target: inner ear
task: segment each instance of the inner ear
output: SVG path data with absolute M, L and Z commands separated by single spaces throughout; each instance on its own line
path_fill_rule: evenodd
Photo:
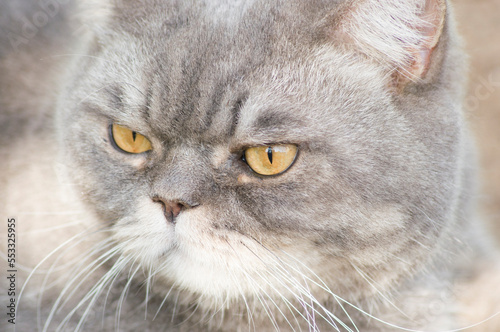
M 446 13 L 446 0 L 393 0 L 389 1 L 369 0 L 352 0 L 347 2 L 341 13 L 336 15 L 335 19 L 325 22 L 333 22 L 327 36 L 342 43 L 346 47 L 352 47 L 372 61 L 376 62 L 387 70 L 393 72 L 394 84 L 400 87 L 411 81 L 418 81 L 424 78 L 431 67 L 434 50 L 436 49 L 443 31 Z
M 445 20 L 446 10 L 446 2 L 443 0 L 426 0 L 422 11 L 420 15 L 421 23 L 419 26 L 415 27 L 419 32 L 422 37 L 420 44 L 418 44 L 416 49 L 412 50 L 412 54 L 413 64 L 408 68 L 402 68 L 407 70 L 410 78 L 424 78 L 430 66 L 433 52 L 437 45 L 442 34 Z

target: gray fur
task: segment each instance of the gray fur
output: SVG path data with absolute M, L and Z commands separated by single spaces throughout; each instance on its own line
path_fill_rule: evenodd
M 23 50 L 9 49 L 10 40 L 0 39 L 1 102 L 2 154 L 11 166 L 28 155 L 48 171 L 53 162 L 67 170 L 69 180 L 59 181 L 52 193 L 27 194 L 30 200 L 54 198 L 59 209 L 75 205 L 85 213 L 70 218 L 78 220 L 79 230 L 63 229 L 64 239 L 80 233 L 42 266 L 42 276 L 33 275 L 25 285 L 18 310 L 18 330 L 45 329 L 124 331 L 259 331 L 288 330 L 393 331 L 397 327 L 438 331 L 462 327 L 457 312 L 458 301 L 454 287 L 473 272 L 472 257 L 479 263 L 489 248 L 478 234 L 474 211 L 475 181 L 474 153 L 462 110 L 464 58 L 450 12 L 427 75 L 394 89 L 394 76 L 411 64 L 410 46 L 418 46 L 423 36 L 399 28 L 417 22 L 416 10 L 425 2 L 395 1 L 383 6 L 377 1 L 250 1 L 118 0 L 107 3 L 88 2 L 77 11 L 67 0 L 58 13 Z M 299 157 L 286 173 L 268 178 L 255 175 L 241 158 L 245 147 L 288 142 L 299 145 Z M 119 152 L 110 142 L 109 125 L 115 122 L 147 136 L 154 150 L 140 156 Z M 155 197 L 186 202 L 192 207 L 182 211 L 175 225 L 166 221 Z M 3 5 L 1 27 L 16 30 L 14 6 Z M 16 151 L 8 143 L 17 132 L 33 150 Z M 30 86 L 54 81 L 54 89 L 37 91 L 31 104 Z M 31 269 L 40 260 L 35 252 L 23 254 Z M 12 70 L 12 62 L 37 75 L 29 77 Z M 351 12 L 360 6 L 369 6 L 374 21 L 365 22 L 367 11 Z M 371 46 L 373 27 L 387 28 Z M 57 247 L 57 241 L 42 244 L 44 256 Z M 20 213 L 15 202 L 5 199 L 10 214 Z M 443 312 L 433 313 L 428 306 L 436 302 L 445 306 Z M 37 108 L 42 116 L 36 132 L 32 129 Z M 18 191 L 27 191 L 28 176 L 19 185 Z M 395 21 L 374 22 L 385 15 L 395 17 Z M 25 10 L 33 12 L 34 1 L 25 1 Z M 40 51 L 47 57 L 47 66 L 38 60 Z M 6 189 L 17 184 L 5 176 Z M 37 250 L 25 243 L 21 251 Z M 20 221 L 40 220 L 21 215 Z M 68 26 L 65 34 L 54 26 Z M 95 294 L 90 289 L 95 285 L 102 286 Z M 108 271 L 109 280 L 99 284 Z M 46 171 L 47 178 L 60 176 Z

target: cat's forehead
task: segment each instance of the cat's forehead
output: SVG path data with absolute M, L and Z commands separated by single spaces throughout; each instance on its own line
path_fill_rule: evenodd
M 221 24 L 225 25 L 229 27 L 234 27 L 238 25 L 241 20 L 248 10 L 254 6 L 257 1 L 258 0 L 205 0 L 204 5 L 203 16 L 208 20 L 212 21 L 216 24 Z
M 109 105 L 108 109 L 114 120 L 144 133 L 158 135 L 167 140 L 196 137 L 207 142 L 224 142 L 239 137 L 249 144 L 260 144 L 291 140 L 295 141 L 310 134 L 309 127 L 320 133 L 320 129 L 327 126 L 332 114 L 341 110 L 347 102 L 354 103 L 349 88 L 363 89 L 361 82 L 370 80 L 378 74 L 369 72 L 373 69 L 346 60 L 345 55 L 329 47 L 313 47 L 311 40 L 292 40 L 299 35 L 282 33 L 287 23 L 274 16 L 271 7 L 257 1 L 243 2 L 206 1 L 203 6 L 173 6 L 171 2 L 165 2 L 171 10 L 162 14 L 128 11 L 145 24 L 150 24 L 150 29 L 142 29 L 139 35 L 130 30 L 118 32 L 125 38 L 118 38 L 108 45 L 103 55 L 107 60 L 103 65 L 108 76 L 103 80 L 107 87 L 102 90 Z M 207 14 L 218 10 L 240 12 L 238 23 L 226 24 Z M 356 81 L 349 85 L 349 76 L 355 77 Z M 260 8 L 268 12 L 255 12 Z
M 173 55 L 166 53 L 127 65 L 128 71 L 117 67 L 113 77 L 100 94 L 107 105 L 105 112 L 111 119 L 138 131 L 170 141 L 188 138 L 208 143 L 226 143 L 230 141 L 242 142 L 249 145 L 292 141 L 297 143 L 314 135 L 321 136 L 323 130 L 327 131 L 331 121 L 341 121 L 341 117 L 348 116 L 350 108 L 364 109 L 373 96 L 380 100 L 385 92 L 378 87 L 365 88 L 378 74 L 370 67 L 343 61 L 343 56 L 330 49 L 316 50 L 311 54 L 285 61 L 278 57 L 268 58 L 269 46 L 255 45 L 250 53 L 232 48 L 221 49 L 221 44 L 208 40 L 205 44 L 190 45 L 186 40 L 185 45 L 179 45 Z M 176 56 L 178 51 L 185 52 L 183 57 Z
M 115 104 L 113 113 L 119 118 L 147 121 L 148 127 L 157 132 L 164 132 L 166 136 L 177 137 L 198 135 L 205 136 L 224 137 L 233 135 L 242 108 L 247 104 L 247 100 L 255 84 L 256 71 L 266 60 L 268 50 L 263 43 L 246 44 L 252 51 L 247 51 L 238 46 L 238 41 L 209 32 L 195 32 L 188 38 L 171 38 L 166 41 L 166 45 L 159 48 L 155 54 L 144 54 L 151 51 L 148 44 L 136 45 L 144 50 L 135 57 L 145 59 L 134 64 L 128 63 L 130 74 L 120 75 L 124 72 L 118 67 L 108 80 L 115 83 L 103 91 L 109 101 Z M 127 62 L 118 61 L 117 66 Z M 127 76 L 127 80 L 116 79 Z
M 201 31 L 219 26 L 229 29 L 234 32 L 241 24 L 250 18 L 251 24 L 246 27 L 250 29 L 273 15 L 272 11 L 280 6 L 278 1 L 246 0 L 169 0 L 165 1 L 151 0 L 144 0 L 139 4 L 134 1 L 118 0 L 108 0 L 116 3 L 112 6 L 100 5 L 91 7 L 90 14 L 106 12 L 104 22 L 105 28 L 126 31 L 133 34 L 143 34 L 153 33 L 157 30 L 168 35 L 181 29 L 195 31 Z

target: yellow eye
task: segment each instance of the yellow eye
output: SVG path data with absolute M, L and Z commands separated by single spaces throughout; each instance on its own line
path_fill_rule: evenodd
M 284 172 L 291 166 L 295 159 L 298 149 L 296 145 L 290 144 L 285 144 L 281 145 L 261 146 L 248 148 L 245 152 L 245 160 L 252 170 L 261 175 L 276 175 Z
M 136 154 L 148 151 L 152 149 L 150 141 L 142 135 L 136 132 L 116 124 L 112 124 L 111 128 L 112 138 L 117 147 L 126 152 Z

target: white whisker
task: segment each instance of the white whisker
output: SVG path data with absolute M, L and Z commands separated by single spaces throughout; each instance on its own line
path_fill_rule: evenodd
M 38 314 L 41 307 L 44 292 L 46 288 L 51 288 L 55 285 L 59 284 L 65 277 L 64 275 L 60 276 L 58 280 L 53 281 L 51 285 L 47 286 L 47 283 L 52 273 L 54 272 L 53 269 L 54 266 L 58 265 L 58 260 L 62 258 L 66 251 L 72 248 L 81 243 L 82 239 L 76 242 L 71 246 L 61 253 L 57 258 L 52 264 L 45 274 L 38 296 L 38 302 L 37 306 Z M 91 257 L 99 251 L 101 251 L 111 245 L 111 239 L 107 239 L 97 244 L 95 249 L 89 254 L 85 253 L 75 259 L 75 261 L 80 261 L 80 264 L 75 267 L 72 271 L 78 270 L 81 265 L 83 265 L 87 258 Z M 41 321 L 40 324 L 41 327 Z
M 386 296 L 376 287 L 375 282 L 375 281 L 366 274 L 361 271 L 354 263 L 350 262 L 350 263 L 354 268 L 369 285 L 374 288 L 381 297 L 395 309 L 404 316 L 409 319 L 409 316 L 401 310 Z
M 135 272 L 131 273 L 132 269 L 132 267 L 136 262 L 137 258 L 131 265 L 131 267 L 129 271 L 128 280 L 121 294 L 118 302 L 118 306 L 115 320 L 115 324 L 116 330 L 119 330 L 121 313 L 123 303 L 127 295 L 132 282 L 137 272 L 140 270 L 141 266 L 139 264 L 137 267 L 134 271 Z
M 108 261 L 116 254 L 118 254 L 118 250 L 115 246 L 114 248 L 108 251 L 95 260 L 84 269 L 81 271 L 68 282 L 60 293 L 58 297 L 53 305 L 45 324 L 44 329 L 46 331 L 54 315 L 61 310 L 72 297 L 81 284 L 91 276 L 91 274 Z M 89 298 L 89 294 L 95 291 L 96 287 L 97 289 L 99 284 L 98 282 L 97 285 L 94 285 L 91 290 L 80 302 L 77 306 L 66 315 L 65 319 L 61 322 L 60 326 L 64 325 L 71 317 L 75 313 L 77 309 L 81 307 L 85 301 Z M 69 289 L 85 272 L 86 274 L 73 289 L 67 297 L 66 294 Z M 105 278 L 109 271 L 101 279 Z M 65 297 L 64 301 L 61 300 Z M 100 260 L 101 262 L 97 264 Z
M 153 318 L 154 321 L 158 315 L 159 314 L 161 309 L 165 303 L 168 297 L 173 289 L 175 285 L 174 283 L 170 288 L 166 295 L 165 294 L 164 298 L 161 303 L 156 313 Z

